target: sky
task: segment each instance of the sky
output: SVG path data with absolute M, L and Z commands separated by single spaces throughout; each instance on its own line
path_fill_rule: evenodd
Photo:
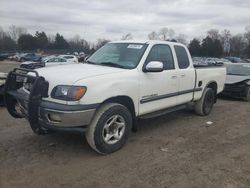
M 218 30 L 229 29 L 234 34 L 243 33 L 246 26 L 250 24 L 250 0 L 0 0 L 0 26 L 7 30 L 9 26 L 13 24 L 18 26 L 22 26 L 27 28 L 29 32 L 33 33 L 36 31 L 44 31 L 49 34 L 54 34 L 58 32 L 68 38 L 70 38 L 77 34 L 89 41 L 94 41 L 100 38 L 106 38 L 112 40 L 117 40 L 127 33 L 131 33 L 135 39 L 147 39 L 147 35 L 153 31 L 158 31 L 164 27 L 172 28 L 176 34 L 184 34 L 190 39 L 194 37 L 200 37 L 205 36 L 206 31 L 213 28 Z

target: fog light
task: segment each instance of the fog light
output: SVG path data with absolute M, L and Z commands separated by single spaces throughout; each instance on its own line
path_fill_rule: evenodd
M 55 122 L 61 122 L 61 116 L 58 114 L 54 113 L 50 113 L 49 115 L 48 113 L 48 117 L 50 121 Z

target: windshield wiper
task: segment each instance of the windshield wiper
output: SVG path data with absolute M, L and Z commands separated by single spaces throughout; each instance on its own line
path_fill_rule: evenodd
M 87 60 L 86 63 L 91 64 L 97 64 L 97 63 Z
M 122 65 L 111 62 L 101 62 L 100 64 L 102 65 L 114 67 L 126 69 L 127 69 L 129 68 Z

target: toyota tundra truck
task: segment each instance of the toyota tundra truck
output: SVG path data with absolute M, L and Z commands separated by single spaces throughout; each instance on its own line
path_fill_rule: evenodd
M 225 81 L 226 73 L 224 66 L 199 67 L 194 67 L 190 54 L 186 46 L 178 43 L 162 41 L 118 41 L 109 43 L 97 51 L 82 64 L 76 64 L 61 66 L 42 68 L 34 70 L 29 70 L 18 68 L 15 69 L 8 74 L 5 87 L 5 101 L 8 112 L 15 118 L 26 118 L 34 132 L 38 134 L 45 134 L 57 131 L 69 131 L 84 132 L 88 143 L 94 150 L 101 154 L 108 154 L 116 151 L 123 147 L 128 139 L 129 134 L 132 130 L 136 130 L 137 120 L 141 118 L 150 118 L 181 109 L 192 104 L 196 113 L 202 116 L 209 115 L 216 101 L 216 95 L 223 90 Z

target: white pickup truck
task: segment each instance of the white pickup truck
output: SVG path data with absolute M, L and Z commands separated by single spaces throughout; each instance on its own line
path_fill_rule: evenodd
M 106 154 L 114 152 L 121 148 L 126 143 L 130 131 L 136 129 L 136 123 L 138 118 L 148 118 L 162 114 L 185 107 L 189 104 L 194 104 L 194 108 L 197 114 L 202 115 L 208 115 L 211 111 L 213 106 L 216 101 L 216 95 L 223 90 L 226 76 L 226 71 L 223 66 L 213 67 L 204 67 L 194 68 L 191 57 L 188 50 L 184 45 L 177 43 L 161 41 L 120 41 L 116 42 L 110 42 L 96 52 L 83 64 L 75 64 L 58 67 L 51 67 L 38 69 L 34 71 L 22 69 L 15 69 L 10 72 L 6 81 L 5 94 L 6 105 L 9 112 L 15 118 L 27 118 L 33 131 L 38 134 L 43 134 L 55 131 L 84 131 L 88 142 L 93 149 L 102 154 Z

